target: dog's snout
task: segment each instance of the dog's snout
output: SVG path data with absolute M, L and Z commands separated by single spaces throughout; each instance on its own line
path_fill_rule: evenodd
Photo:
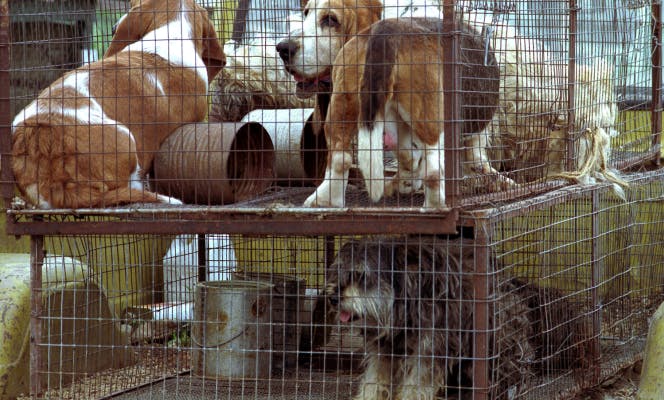
M 280 57 L 284 62 L 288 62 L 298 50 L 297 44 L 290 40 L 283 40 L 277 44 L 276 49 Z

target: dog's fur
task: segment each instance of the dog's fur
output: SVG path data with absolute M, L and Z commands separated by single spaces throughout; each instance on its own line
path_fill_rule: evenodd
M 286 38 L 277 45 L 277 49 L 285 65 L 287 71 L 291 73 L 298 83 L 298 96 L 309 97 L 316 93 L 329 91 L 331 69 L 337 55 L 345 43 L 380 19 L 414 17 L 442 17 L 438 2 L 433 0 L 309 0 L 304 7 L 301 27 L 295 26 Z
M 444 106 L 443 85 L 443 50 L 442 19 L 401 18 L 383 20 L 374 24 L 368 33 L 354 37 L 342 49 L 335 61 L 333 71 L 334 88 L 325 124 L 325 132 L 328 143 L 328 162 L 324 180 L 314 193 L 305 201 L 305 205 L 342 207 L 352 156 L 352 141 L 357 135 L 358 163 L 366 182 L 371 200 L 376 201 L 395 192 L 410 193 L 425 186 L 425 208 L 445 208 L 445 191 L 443 141 Z M 459 44 L 461 59 L 462 109 L 464 122 L 461 131 L 472 138 L 484 128 L 492 118 L 498 103 L 499 69 L 492 52 L 473 28 L 459 20 Z M 383 170 L 383 147 L 396 149 L 399 166 L 398 174 L 385 186 Z
M 378 237 L 350 240 L 341 247 L 326 276 L 326 294 L 331 304 L 337 311 L 339 323 L 357 330 L 364 336 L 365 350 L 364 369 L 355 399 L 433 399 L 437 396 L 448 396 L 473 386 L 472 359 L 475 355 L 473 287 L 474 257 L 472 243 L 447 242 L 431 237 Z M 556 366 L 578 365 L 579 360 L 571 358 L 575 355 L 582 357 L 577 348 L 585 345 L 584 330 L 575 331 L 581 324 L 570 324 L 571 306 L 560 294 L 512 279 L 496 285 L 497 291 L 487 294 L 493 301 L 489 315 L 489 349 L 493 349 L 491 398 L 508 398 L 507 393 L 517 390 L 535 374 L 544 361 L 550 366 L 563 350 L 569 348 Z
M 494 173 L 494 169 L 486 161 L 490 159 L 501 171 L 515 171 L 512 175 L 518 183 L 525 183 L 545 177 L 564 178 L 577 183 L 588 184 L 597 181 L 608 181 L 612 183 L 617 194 L 622 197 L 626 183 L 610 166 L 611 138 L 618 135 L 615 126 L 618 111 L 614 89 L 613 67 L 605 60 L 595 60 L 590 63 L 577 63 L 574 68 L 575 90 L 574 126 L 570 126 L 568 97 L 569 65 L 556 59 L 543 42 L 525 37 L 513 27 L 484 15 L 472 12 L 464 16 L 478 29 L 492 32 L 490 41 L 501 69 L 500 105 L 493 119 L 480 136 L 483 143 L 474 150 L 470 167 L 479 174 Z M 580 133 L 573 139 L 576 157 L 570 166 L 566 163 L 569 156 L 567 149 L 570 127 Z
M 102 60 L 88 64 L 66 74 L 41 93 L 39 97 L 18 114 L 12 124 L 12 167 L 19 189 L 28 202 L 40 208 L 73 208 L 106 206 L 136 202 L 181 202 L 144 189 L 144 178 L 161 143 L 170 133 L 183 124 L 203 120 L 207 112 L 207 84 L 224 66 L 225 56 L 206 11 L 192 0 L 146 0 L 133 2 L 130 11 L 119 20 L 111 43 Z

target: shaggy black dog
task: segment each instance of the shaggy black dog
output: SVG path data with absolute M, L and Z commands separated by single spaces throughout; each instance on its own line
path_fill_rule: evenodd
M 455 243 L 427 237 L 407 238 L 385 237 L 350 241 L 344 244 L 328 271 L 326 292 L 332 305 L 336 309 L 339 322 L 360 330 L 365 340 L 364 370 L 355 399 L 433 399 L 439 396 L 463 395 L 473 384 L 472 362 L 475 336 L 474 326 L 473 248 L 470 241 L 461 246 Z M 506 398 L 525 384 L 535 373 L 545 352 L 552 358 L 555 349 L 569 347 L 573 336 L 563 328 L 545 329 L 552 322 L 540 320 L 545 315 L 537 301 L 540 290 L 511 278 L 489 292 L 490 304 L 488 317 L 490 342 L 490 373 L 492 398 Z M 563 301 L 549 302 L 560 308 L 569 306 Z

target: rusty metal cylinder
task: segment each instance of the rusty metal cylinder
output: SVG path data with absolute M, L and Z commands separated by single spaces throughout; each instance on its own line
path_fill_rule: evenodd
M 277 181 L 289 184 L 295 184 L 316 183 L 322 180 L 326 165 L 327 150 L 326 141 L 323 133 L 316 135 L 313 128 L 312 121 L 314 109 L 309 108 L 301 109 L 259 109 L 251 111 L 241 121 L 246 122 L 256 122 L 261 124 L 268 132 L 275 146 L 275 164 Z
M 272 285 L 262 282 L 234 280 L 230 281 L 200 282 L 195 288 L 194 319 L 192 325 L 191 338 L 194 345 L 192 356 L 193 371 L 195 375 L 213 378 L 269 378 L 271 374 L 272 337 L 271 330 L 270 294 Z
M 254 197 L 262 193 L 275 182 L 275 159 L 274 146 L 269 134 L 259 123 L 197 123 L 184 125 L 178 129 L 165 140 L 154 160 L 154 186 L 157 191 L 179 199 L 188 204 L 219 205 L 233 203 Z
M 271 285 L 270 300 L 270 307 L 272 330 L 272 363 L 274 367 L 284 370 L 296 367 L 303 323 L 303 315 L 306 281 L 293 275 L 269 272 L 238 272 L 233 275 L 233 279 L 254 281 L 266 283 Z

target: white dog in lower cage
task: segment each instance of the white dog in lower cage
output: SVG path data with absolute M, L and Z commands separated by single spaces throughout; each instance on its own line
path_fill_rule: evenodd
M 193 316 L 194 292 L 198 277 L 199 258 L 198 247 L 198 236 L 193 234 L 183 234 L 174 238 L 163 260 L 164 286 L 164 301 L 172 306 L 163 309 L 164 311 L 173 310 L 160 318 L 156 314 L 153 319 L 184 320 L 191 320 Z M 205 236 L 207 275 L 207 281 L 213 281 L 230 280 L 237 264 L 233 243 L 229 235 L 223 234 L 211 234 Z

